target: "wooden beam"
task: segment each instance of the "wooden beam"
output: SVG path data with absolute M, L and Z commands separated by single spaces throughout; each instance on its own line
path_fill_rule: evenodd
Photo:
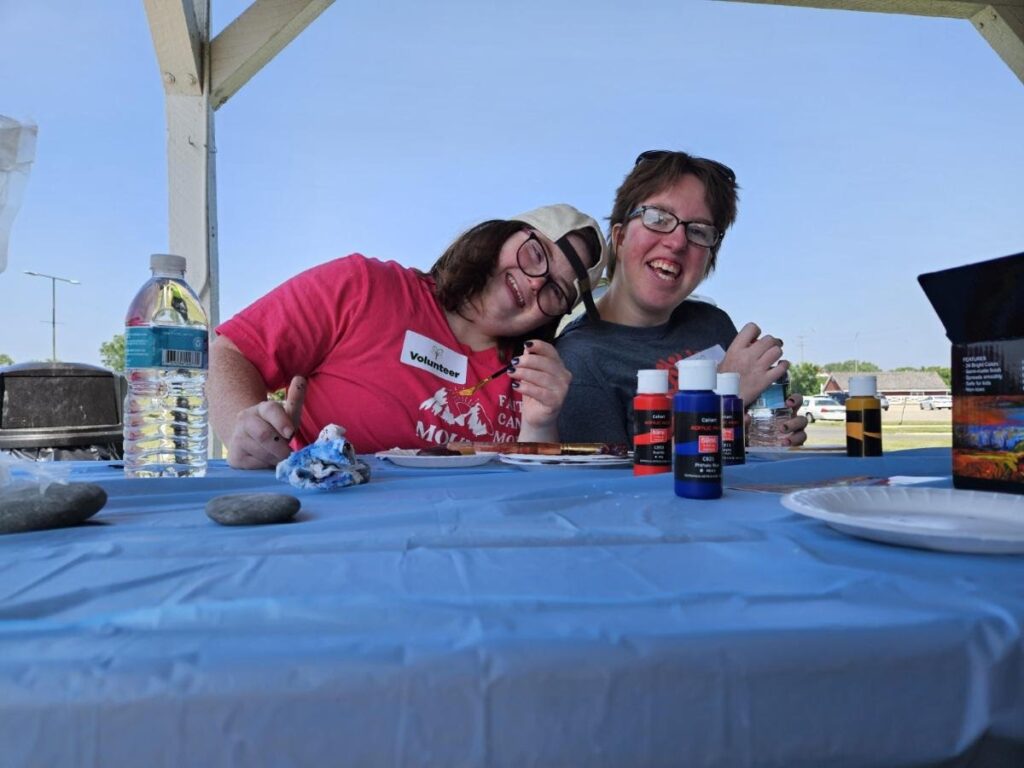
M 969 19 L 1003 60 L 1024 84 L 1024 0 L 1004 0 L 995 3 L 961 2 L 957 0 L 717 0 L 725 2 L 741 2 L 836 10 L 846 10 Z
M 184 256 L 187 261 L 187 280 L 200 296 L 212 326 L 219 322 L 218 255 L 216 225 L 215 156 L 213 113 L 209 103 L 209 0 L 144 0 L 163 80 L 167 123 L 169 241 L 169 252 Z
M 990 45 L 1024 84 L 1024 3 L 1016 7 L 1002 4 L 993 4 L 971 17 L 971 21 Z
M 331 4 L 334 0 L 255 0 L 250 7 L 214 38 L 211 44 L 211 104 L 215 110 L 228 100 L 257 72 L 300 33 Z
M 179 93 L 199 95 L 203 78 L 203 39 L 193 3 L 180 0 L 144 0 L 152 38 L 166 93 Z

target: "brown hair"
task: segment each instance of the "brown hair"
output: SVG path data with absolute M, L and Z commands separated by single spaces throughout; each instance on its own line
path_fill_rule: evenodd
M 497 264 L 501 248 L 509 238 L 518 232 L 528 228 L 523 222 L 502 220 L 488 220 L 473 227 L 461 235 L 448 247 L 431 268 L 430 273 L 435 282 L 434 295 L 445 310 L 461 314 L 461 310 L 483 291 Z M 559 319 L 554 317 L 551 322 L 536 329 L 526 336 L 502 338 L 499 345 L 504 356 L 510 356 L 521 352 L 525 341 L 531 338 L 552 341 Z
M 701 181 L 705 188 L 705 201 L 711 213 L 713 223 L 721 234 L 719 241 L 710 251 L 707 274 L 714 270 L 725 232 L 734 223 L 737 214 L 738 186 L 731 170 L 717 162 L 689 155 L 683 152 L 652 153 L 647 159 L 643 155 L 618 188 L 610 217 L 609 240 L 611 251 L 608 268 L 609 279 L 614 273 L 617 259 L 611 229 L 615 224 L 626 224 L 626 217 L 645 200 L 661 192 L 676 183 L 685 175 L 693 175 Z

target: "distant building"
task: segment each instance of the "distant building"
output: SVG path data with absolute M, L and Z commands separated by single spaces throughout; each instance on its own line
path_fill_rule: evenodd
M 938 373 L 931 371 L 901 371 L 897 372 L 870 372 L 876 376 L 878 392 L 891 400 L 898 398 L 918 399 L 932 395 L 949 394 L 950 390 Z M 833 392 L 849 392 L 849 379 L 856 375 L 864 375 L 854 371 L 838 371 L 825 374 L 827 377 L 822 391 L 826 394 Z

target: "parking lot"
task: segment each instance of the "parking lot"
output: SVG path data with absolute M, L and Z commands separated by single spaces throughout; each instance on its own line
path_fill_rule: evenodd
M 919 422 L 940 425 L 951 425 L 951 417 L 952 411 L 948 409 L 936 410 L 922 410 L 916 402 L 911 402 L 905 404 L 891 404 L 888 410 L 883 412 L 883 424 L 915 423 Z
M 951 445 L 951 410 L 922 410 L 915 401 L 905 404 L 891 404 L 888 410 L 883 410 L 883 442 L 885 451 Z M 845 443 L 845 422 L 819 421 L 807 427 L 807 446 L 833 446 Z

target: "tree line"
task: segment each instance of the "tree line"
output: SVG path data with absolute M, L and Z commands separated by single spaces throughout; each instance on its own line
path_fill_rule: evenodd
M 867 373 L 880 372 L 881 368 L 869 361 L 848 360 L 820 365 L 809 362 L 804 362 L 792 365 L 789 370 L 790 386 L 790 391 L 804 395 L 815 395 L 820 393 L 822 384 L 819 374 L 842 372 L 843 373 Z M 896 372 L 934 372 L 938 374 L 948 389 L 951 385 L 951 371 L 949 367 L 936 366 L 911 367 L 907 366 L 892 369 Z
M 804 395 L 820 394 L 822 384 L 818 374 L 840 372 L 880 372 L 880 367 L 868 361 L 846 360 L 819 365 L 808 361 L 792 365 L 789 370 L 790 391 Z M 102 366 L 117 372 L 124 372 L 125 339 L 123 334 L 115 334 L 111 340 L 102 343 L 99 350 Z M 924 367 L 902 367 L 893 369 L 898 372 L 907 371 L 934 372 L 938 374 L 949 388 L 951 379 L 950 368 L 941 366 L 926 366 Z M 11 365 L 14 361 L 8 355 L 0 353 L 0 365 Z

